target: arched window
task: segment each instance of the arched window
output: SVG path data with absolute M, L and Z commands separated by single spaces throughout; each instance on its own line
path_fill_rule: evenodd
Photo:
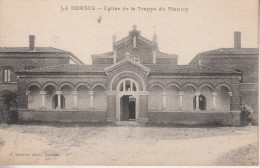
M 58 95 L 54 95 L 52 101 L 52 108 L 55 109 L 58 107 Z M 61 100 L 60 98 L 61 103 L 60 101 L 61 107 L 63 109 L 65 109 L 65 98 L 62 94 L 61 96 Z
M 203 95 L 199 95 L 199 109 L 202 110 L 206 110 L 206 97 Z M 196 95 L 193 99 L 193 105 L 195 111 L 196 108 Z
M 25 70 L 35 69 L 37 67 L 33 66 L 29 66 L 25 67 Z
M 134 58 L 131 58 L 131 60 L 137 63 L 140 63 L 140 59 L 136 57 L 132 57 Z
M 118 90 L 121 91 L 137 91 L 137 84 L 134 80 L 130 79 L 126 79 L 122 81 L 119 86 Z
M 236 72 L 240 72 L 241 74 L 241 82 L 243 82 L 243 71 L 239 69 L 235 69 L 234 71 Z
M 11 71 L 14 70 L 10 67 L 6 67 L 4 68 L 3 69 L 3 82 L 6 82 L 7 83 L 11 81 Z

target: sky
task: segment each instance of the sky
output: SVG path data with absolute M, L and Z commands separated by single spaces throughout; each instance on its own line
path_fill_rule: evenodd
M 258 48 L 258 0 L 163 0 L 159 3 L 154 0 L 146 1 L 147 0 L 139 1 L 131 0 L 125 1 L 113 0 L 58 0 L 54 1 L 50 0 L 40 0 L 36 1 L 30 0 L 0 0 L 0 47 L 28 47 L 29 34 L 36 35 L 36 47 L 52 47 L 72 52 L 74 54 L 86 64 L 91 64 L 91 55 L 103 53 L 112 51 L 112 38 L 115 34 L 118 40 L 126 37 L 134 24 L 144 37 L 151 40 L 155 31 L 160 51 L 171 54 L 177 54 L 179 57 L 179 65 L 188 64 L 193 57 L 200 52 L 220 48 L 233 48 L 233 31 L 241 31 L 242 35 L 242 47 L 247 48 Z M 91 6 L 90 9 L 94 6 L 96 10 L 71 10 L 76 6 Z M 169 11 L 168 8 L 188 8 L 188 11 Z M 150 11 L 138 10 L 142 8 L 155 8 L 155 11 Z M 120 10 L 115 10 L 107 11 L 108 7 L 120 8 Z M 123 11 L 123 7 L 129 8 L 127 11 Z M 160 11 L 160 9 L 165 8 L 165 11 Z M 61 10 L 66 8 L 67 6 L 68 10 Z M 131 7 L 136 9 L 131 11 Z

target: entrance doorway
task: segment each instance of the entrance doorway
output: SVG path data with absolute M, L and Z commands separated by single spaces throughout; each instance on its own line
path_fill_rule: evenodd
M 136 119 L 136 98 L 134 96 L 130 95 L 125 95 L 120 98 L 120 120 L 123 121 L 132 121 Z

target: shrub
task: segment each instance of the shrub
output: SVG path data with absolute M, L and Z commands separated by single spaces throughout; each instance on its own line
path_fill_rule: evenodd
M 17 94 L 14 92 L 8 92 L 1 95 L 0 96 L 0 122 L 7 123 L 12 123 L 16 121 L 17 119 L 18 114 L 17 111 L 17 104 L 18 106 L 17 99 Z
M 240 115 L 241 121 L 241 125 L 245 126 L 250 124 L 251 122 L 252 124 L 253 118 L 253 111 L 251 107 L 246 104 L 242 106 L 241 107 L 241 111 Z

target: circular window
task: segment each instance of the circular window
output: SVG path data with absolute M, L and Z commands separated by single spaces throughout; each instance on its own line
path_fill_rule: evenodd
M 131 60 L 137 63 L 140 63 L 140 59 L 136 57 L 132 57 L 134 58 L 131 58 Z

